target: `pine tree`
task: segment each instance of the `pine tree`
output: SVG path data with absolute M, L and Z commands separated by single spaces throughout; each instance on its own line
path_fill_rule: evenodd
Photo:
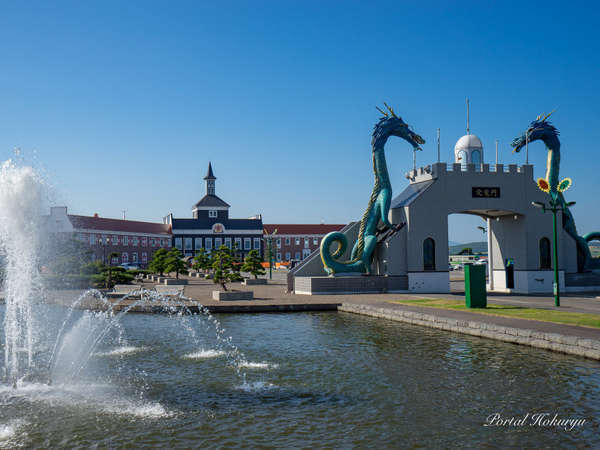
M 155 252 L 151 261 L 148 267 L 153 273 L 159 273 L 162 278 L 164 272 L 166 268 L 166 260 L 169 253 L 166 249 L 162 248 Z
M 169 251 L 165 260 L 165 266 L 164 270 L 168 273 L 175 272 L 177 280 L 179 278 L 179 274 L 188 274 L 187 265 L 183 259 L 181 253 L 177 248 L 174 248 L 170 251 Z
M 204 248 L 200 248 L 196 254 L 194 260 L 193 269 L 197 270 L 201 270 L 205 272 L 209 271 L 212 267 L 212 263 L 211 258 Z
M 266 273 L 264 269 L 261 264 L 261 259 L 258 250 L 251 250 L 246 257 L 242 266 L 241 270 L 245 272 L 249 272 L 256 280 L 258 277 L 258 275 L 263 275 Z
M 235 261 L 232 250 L 225 246 L 221 246 L 220 248 L 214 251 L 212 256 L 213 280 L 214 284 L 221 284 L 224 291 L 228 291 L 226 285 L 228 282 L 241 281 L 242 279 L 239 273 L 239 266 Z

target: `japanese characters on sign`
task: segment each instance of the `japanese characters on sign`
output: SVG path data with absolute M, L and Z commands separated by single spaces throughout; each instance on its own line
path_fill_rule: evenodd
M 472 198 L 500 198 L 500 187 L 472 187 Z

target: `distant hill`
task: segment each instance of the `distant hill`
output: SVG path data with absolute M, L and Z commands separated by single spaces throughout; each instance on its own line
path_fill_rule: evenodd
M 456 245 L 449 245 L 449 254 L 454 255 L 458 254 L 463 249 L 469 247 L 473 249 L 473 253 L 487 253 L 487 241 L 477 242 L 464 243 Z

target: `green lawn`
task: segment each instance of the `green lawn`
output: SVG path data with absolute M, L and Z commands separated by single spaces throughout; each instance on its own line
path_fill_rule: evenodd
M 523 307 L 508 305 L 488 304 L 486 309 L 476 308 L 467 308 L 464 301 L 459 301 L 443 299 L 416 299 L 414 300 L 400 300 L 391 302 L 394 303 L 414 306 L 466 311 L 481 314 L 485 314 L 506 317 L 542 321 L 563 324 L 575 325 L 596 328 L 600 328 L 600 315 L 596 314 L 592 314 L 541 309 Z

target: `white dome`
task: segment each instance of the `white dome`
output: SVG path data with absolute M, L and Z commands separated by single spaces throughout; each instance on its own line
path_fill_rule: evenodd
M 476 135 L 470 134 L 461 137 L 457 142 L 454 149 L 455 154 L 461 150 L 467 150 L 484 149 L 481 141 Z

